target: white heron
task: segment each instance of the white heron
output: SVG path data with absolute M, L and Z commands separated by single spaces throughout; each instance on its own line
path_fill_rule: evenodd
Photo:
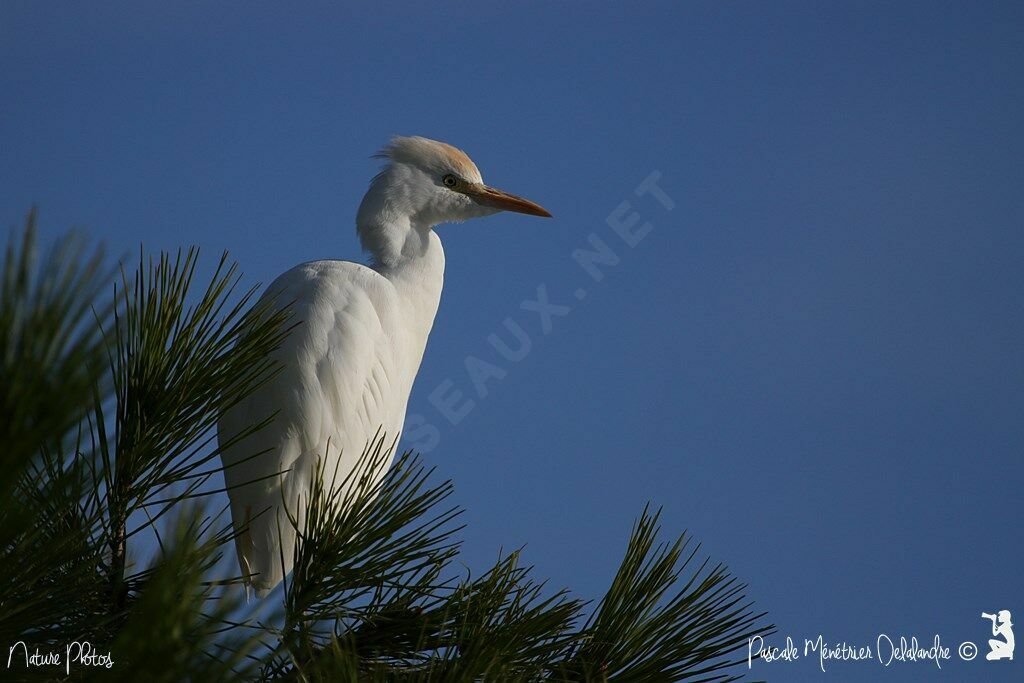
M 277 306 L 291 305 L 291 322 L 298 322 L 275 355 L 283 370 L 224 415 L 217 426 L 222 446 L 243 430 L 277 413 L 269 425 L 226 448 L 222 454 L 241 569 L 259 596 L 268 593 L 290 572 L 296 535 L 281 506 L 286 503 L 292 512 L 309 491 L 312 464 L 325 457 L 325 471 L 342 482 L 377 431 L 397 436 L 403 425 L 409 396 L 437 310 L 443 282 L 444 252 L 434 226 L 484 216 L 503 210 L 550 217 L 538 204 L 484 185 L 479 170 L 464 152 L 448 144 L 420 137 L 394 137 L 379 155 L 387 163 L 373 180 L 357 212 L 356 227 L 362 246 L 373 257 L 369 266 L 346 261 L 324 260 L 304 263 L 280 275 L 260 298 Z

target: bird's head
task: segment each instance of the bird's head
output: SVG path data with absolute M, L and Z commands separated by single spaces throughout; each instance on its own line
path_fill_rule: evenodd
M 371 189 L 359 213 L 389 211 L 404 214 L 417 224 L 431 226 L 441 223 L 458 222 L 503 211 L 510 211 L 546 217 L 552 215 L 534 202 L 485 185 L 476 165 L 464 152 L 448 144 L 421 137 L 396 137 L 377 155 L 390 162 L 374 180 Z

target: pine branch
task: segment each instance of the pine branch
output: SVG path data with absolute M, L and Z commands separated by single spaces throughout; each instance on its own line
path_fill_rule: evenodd
M 299 536 L 279 615 L 239 604 L 238 577 L 221 575 L 236 533 L 223 516 L 203 512 L 220 454 L 212 429 L 221 415 L 274 373 L 270 354 L 288 332 L 286 315 L 253 303 L 254 290 L 235 296 L 239 275 L 223 256 L 209 284 L 196 288 L 197 251 L 141 259 L 132 276 L 123 273 L 112 303 L 96 305 L 105 278 L 100 255 L 85 258 L 79 242 L 62 241 L 39 266 L 34 259 L 34 212 L 19 239 L 10 241 L 0 275 L 0 434 L 8 448 L 0 457 L 8 475 L 0 483 L 0 641 L 26 640 L 43 648 L 84 639 L 111 650 L 117 663 L 103 678 L 131 680 L 474 681 L 733 680 L 734 653 L 748 637 L 769 631 L 726 568 L 697 558 L 699 548 L 685 535 L 671 543 L 659 542 L 659 513 L 643 510 L 609 590 L 593 610 L 566 590 L 549 590 L 515 551 L 475 578 L 457 568 L 461 509 L 448 505 L 451 483 L 436 484 L 420 459 L 406 452 L 389 468 L 393 443 L 380 434 L 367 448 L 354 471 L 343 477 L 319 463 L 311 474 L 312 492 L 288 515 Z M 144 569 L 132 562 L 131 549 L 137 537 L 152 533 L 161 551 Z M 231 444 L 261 429 L 266 420 L 231 438 Z M 157 529 L 174 519 L 168 533 Z
M 751 612 L 751 605 L 743 596 L 744 585 L 738 583 L 721 564 L 710 568 L 707 560 L 690 570 L 699 549 L 685 534 L 672 543 L 655 544 L 659 531 L 660 510 L 652 515 L 647 507 L 634 527 L 622 564 L 609 589 L 581 633 L 579 643 L 561 667 L 564 677 L 573 680 L 592 680 L 606 676 L 618 680 L 699 680 L 706 681 L 734 680 L 720 671 L 734 664 L 728 657 L 753 635 L 769 633 L 771 627 L 757 625 L 765 615 Z M 674 588 L 675 592 L 666 601 L 665 596 Z M 684 580 L 684 573 L 693 572 Z
M 0 442 L 0 462 L 5 476 L 0 477 L 0 591 L 0 641 L 13 643 L 28 637 L 44 643 L 79 638 L 92 629 L 102 634 L 107 624 L 96 618 L 101 594 L 94 569 L 98 555 L 95 533 L 99 525 L 91 459 L 81 440 L 80 422 L 95 398 L 108 396 L 110 384 L 103 379 L 104 345 L 98 326 L 110 320 L 114 304 L 96 304 L 95 297 L 106 285 L 101 251 L 87 254 L 82 239 L 72 236 L 57 240 L 42 261 L 37 258 L 36 211 L 31 210 L 22 231 L 10 237 L 0 273 Z
M 116 396 L 115 443 L 105 439 L 100 444 L 105 464 L 110 562 L 109 577 L 116 610 L 124 606 L 126 541 L 133 532 L 127 527 L 130 516 L 219 456 L 218 448 L 199 455 L 222 412 L 269 378 L 275 369 L 268 357 L 285 336 L 284 315 L 259 307 L 246 311 L 256 291 L 250 288 L 232 307 L 227 304 L 239 279 L 235 265 L 227 265 L 227 255 L 223 255 L 212 278 L 195 305 L 187 301 L 197 265 L 198 250 L 191 249 L 172 258 L 165 253 L 147 263 L 143 256 L 132 279 L 122 272 L 122 291 L 129 293 L 128 304 L 117 314 L 112 332 L 111 369 Z M 95 424 L 105 423 L 102 405 L 96 405 Z M 180 492 L 170 497 L 174 502 L 182 499 Z
M 255 675 L 256 662 L 248 657 L 260 643 L 240 630 L 223 639 L 219 625 L 239 607 L 237 594 L 226 593 L 216 594 L 206 580 L 222 541 L 205 539 L 196 524 L 196 514 L 181 514 L 167 545 L 169 549 L 148 571 L 143 573 L 135 593 L 138 597 L 131 606 L 124 624 L 110 648 L 122 662 L 110 672 L 122 680 L 176 683 L 184 679 L 216 681 L 243 680 Z M 206 609 L 212 603 L 213 611 Z
M 72 235 L 58 240 L 41 261 L 37 258 L 36 209 L 29 212 L 23 229 L 10 235 L 0 274 L 0 433 L 5 438 L 0 454 L 0 467 L 9 475 L 0 479 L 0 505 L 17 480 L 16 474 L 38 453 L 41 444 L 61 443 L 89 410 L 94 386 L 105 396 L 108 388 L 102 381 L 104 346 L 96 321 L 105 325 L 112 315 L 113 304 L 96 305 L 97 294 L 104 288 L 109 271 L 104 270 L 102 250 L 87 254 L 82 239 Z
M 699 548 L 684 536 L 672 543 L 657 543 L 659 514 L 644 510 L 631 535 L 623 561 L 611 587 L 584 625 L 579 624 L 585 604 L 564 590 L 545 596 L 544 584 L 531 578 L 531 568 L 520 567 L 518 551 L 504 558 L 479 578 L 456 581 L 451 575 L 458 544 L 448 543 L 453 529 L 445 528 L 458 511 L 433 511 L 448 494 L 448 483 L 434 489 L 424 485 L 428 473 L 407 453 L 382 477 L 389 456 L 382 436 L 365 450 L 354 472 L 346 480 L 333 483 L 320 464 L 311 477 L 313 487 L 304 517 L 290 516 L 299 537 L 294 556 L 295 572 L 285 593 L 286 623 L 279 648 L 262 671 L 266 680 L 317 680 L 346 671 L 362 680 L 606 680 L 732 680 L 722 671 L 736 663 L 729 658 L 751 635 L 769 632 L 743 596 L 743 587 L 720 565 L 710 567 L 707 560 L 694 567 Z

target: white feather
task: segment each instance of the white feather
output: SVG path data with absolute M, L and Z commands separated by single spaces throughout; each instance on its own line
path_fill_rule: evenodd
M 383 153 L 391 162 L 372 182 L 357 215 L 357 229 L 363 244 L 373 259 L 373 267 L 342 261 L 317 261 L 299 265 L 275 279 L 260 299 L 279 307 L 290 305 L 291 321 L 299 323 L 274 355 L 283 370 L 224 415 L 217 426 L 222 446 L 247 428 L 276 414 L 270 425 L 224 449 L 222 457 L 237 539 L 236 547 L 242 572 L 255 575 L 251 584 L 261 596 L 276 586 L 291 569 L 296 535 L 281 506 L 282 502 L 302 521 L 304 500 L 308 499 L 311 471 L 318 458 L 325 458 L 324 471 L 344 481 L 369 441 L 380 431 L 396 439 L 403 425 L 409 395 L 420 365 L 439 302 L 443 282 L 444 252 L 433 225 L 486 215 L 499 210 L 445 187 L 441 177 L 451 172 L 470 183 L 481 183 L 480 173 L 464 153 L 442 143 L 419 138 L 396 138 Z

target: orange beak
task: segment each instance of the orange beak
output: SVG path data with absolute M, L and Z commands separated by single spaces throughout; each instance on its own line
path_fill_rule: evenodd
M 551 217 L 550 213 L 538 204 L 524 198 L 481 184 L 474 184 L 461 190 L 465 194 L 471 197 L 480 204 L 496 208 L 501 210 L 545 217 Z

